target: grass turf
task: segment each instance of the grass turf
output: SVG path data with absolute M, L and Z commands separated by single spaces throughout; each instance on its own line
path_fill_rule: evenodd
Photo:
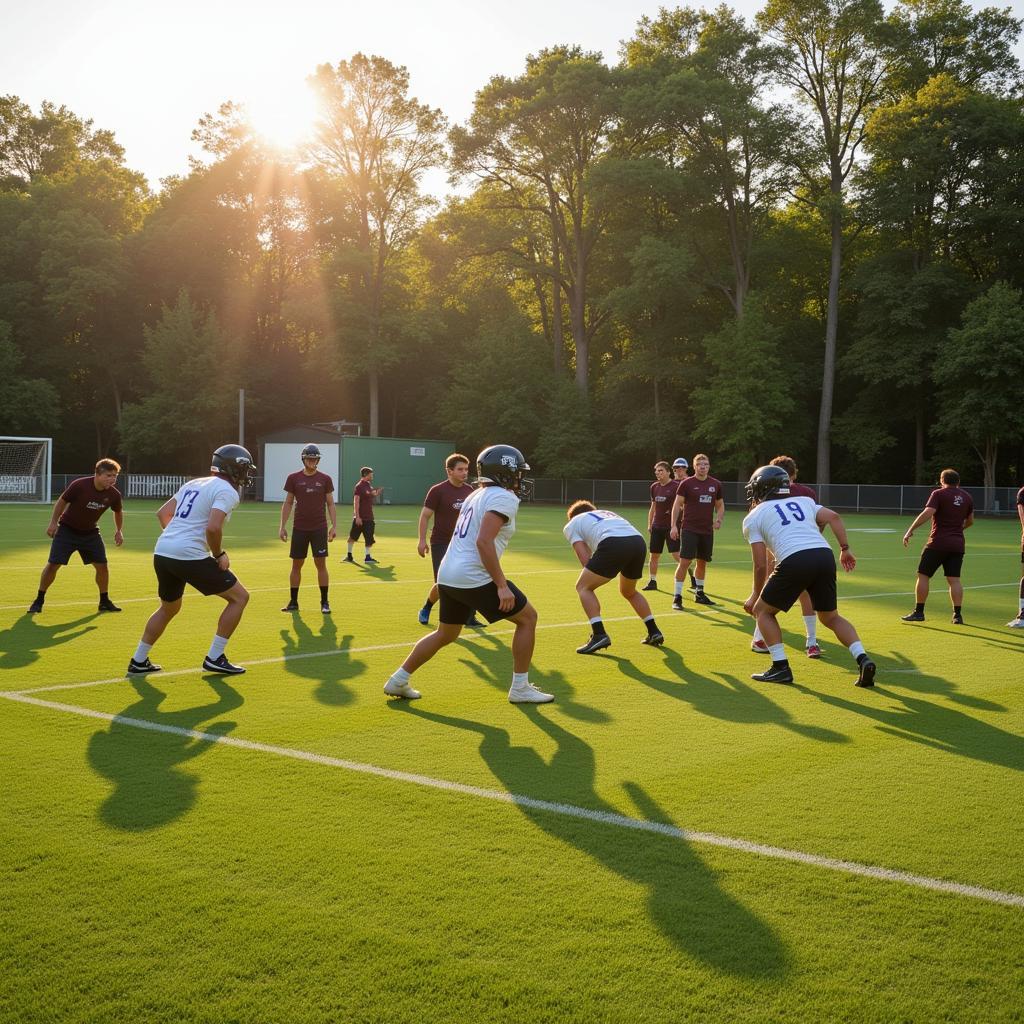
M 1024 909 L 827 870 L 309 762 L 1 699 L 5 746 L 0 855 L 0 1019 L 24 1021 L 497 1021 L 1022 1020 Z M 840 581 L 841 604 L 880 667 L 875 690 L 854 689 L 854 662 L 825 630 L 823 661 L 804 660 L 799 612 L 784 617 L 797 685 L 774 688 L 748 679 L 767 661 L 749 652 L 749 558 L 731 511 L 707 581 L 718 607 L 672 612 L 668 556 L 651 602 L 668 642 L 662 650 L 640 645 L 643 628 L 611 586 L 600 592 L 613 647 L 589 659 L 573 653 L 588 632 L 572 586 L 577 569 L 556 509 L 525 508 L 504 564 L 541 614 L 533 682 L 557 695 L 555 705 L 526 709 L 506 703 L 511 664 L 506 625 L 471 632 L 414 676 L 423 701 L 387 703 L 380 686 L 423 630 L 414 619 L 429 584 L 429 564 L 415 555 L 415 508 L 382 508 L 376 568 L 338 564 L 342 543 L 331 554 L 333 617 L 321 616 L 312 563 L 307 564 L 297 617 L 279 612 L 287 597 L 288 550 L 276 538 L 277 511 L 253 504 L 237 511 L 225 535 L 235 571 L 254 594 L 228 656 L 252 664 L 246 676 L 225 679 L 198 673 L 221 603 L 193 595 L 152 654 L 169 675 L 33 695 L 82 709 L 319 755 L 1021 894 L 1024 638 L 1002 625 L 1016 611 L 1016 524 L 981 520 L 967 536 L 965 627 L 950 625 L 948 599 L 938 578 L 922 625 L 898 621 L 911 606 L 916 554 L 899 544 L 907 519 L 849 517 L 858 570 Z M 4 691 L 120 677 L 154 603 L 152 504 L 131 503 L 125 548 L 111 551 L 111 595 L 124 612 L 97 616 L 92 571 L 74 563 L 60 572 L 41 616 L 24 616 L 48 549 L 45 509 L 16 506 L 0 510 L 0 664 Z

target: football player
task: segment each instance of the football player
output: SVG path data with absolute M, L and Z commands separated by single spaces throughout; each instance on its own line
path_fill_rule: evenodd
M 678 562 L 679 541 L 669 536 L 671 524 L 670 515 L 679 484 L 678 480 L 671 478 L 669 464 L 665 461 L 659 461 L 654 465 L 655 480 L 650 486 L 651 503 L 648 511 L 647 524 L 649 536 L 650 560 L 649 580 L 642 590 L 649 591 L 657 591 L 656 577 L 661 553 L 667 544 L 668 550 L 673 559 Z
M 673 478 L 677 485 L 677 490 L 680 482 L 688 478 L 689 464 L 687 460 L 682 457 L 677 457 L 672 464 L 672 470 Z M 697 591 L 694 573 L 692 565 L 687 569 L 689 580 L 689 589 L 692 591 Z M 672 541 L 676 546 L 676 552 L 673 556 L 678 564 L 678 542 Z M 674 525 L 679 526 L 681 522 L 681 515 L 680 517 Z
M 772 658 L 772 666 L 764 672 L 752 675 L 753 680 L 776 683 L 791 683 L 793 678 L 776 615 L 789 609 L 804 590 L 809 593 L 820 622 L 829 627 L 850 651 L 858 665 L 857 687 L 873 687 L 876 667 L 868 657 L 853 625 L 839 615 L 837 608 L 836 561 L 831 548 L 821 531 L 829 525 L 840 544 L 840 561 L 847 572 L 853 571 L 857 562 L 849 548 L 845 525 L 838 514 L 806 497 L 792 497 L 788 472 L 783 467 L 768 465 L 755 470 L 745 489 L 752 508 L 743 521 L 743 533 L 751 548 L 753 567 L 753 591 L 742 607 L 756 619 Z M 768 551 L 773 553 L 776 564 L 768 577 Z
M 1022 575 L 1019 588 L 1019 611 L 1017 617 L 1006 624 L 1011 628 L 1024 629 L 1024 575 Z M 1022 529 L 1021 544 L 1021 562 L 1024 566 L 1024 485 L 1017 491 L 1016 506 Z
M 353 552 L 354 544 L 362 534 L 365 544 L 364 563 L 376 565 L 377 561 L 370 553 L 375 541 L 374 499 L 380 496 L 384 488 L 373 488 L 373 467 L 365 466 L 360 469 L 360 480 L 353 489 L 353 520 L 347 544 L 347 553 L 343 561 L 354 562 Z
M 330 614 L 329 597 L 329 576 L 327 564 L 328 546 L 336 537 L 336 508 L 333 497 L 334 486 L 330 477 L 318 470 L 321 454 L 317 445 L 309 444 L 302 449 L 301 458 L 303 469 L 290 474 L 284 483 L 285 499 L 282 505 L 279 535 L 282 542 L 288 542 L 287 523 L 294 505 L 295 517 L 290 550 L 292 565 L 289 581 L 291 599 L 281 611 L 294 612 L 299 610 L 298 595 L 304 563 L 311 548 L 317 572 L 322 614 Z
M 725 506 L 721 482 L 709 474 L 710 462 L 706 454 L 696 454 L 694 458 L 694 476 L 680 481 L 671 515 L 672 526 L 671 537 L 680 541 L 679 560 L 675 575 L 673 609 L 682 611 L 682 589 L 691 561 L 696 559 L 697 564 L 694 582 L 696 590 L 694 597 L 695 604 L 714 605 L 704 591 L 707 567 L 712 558 L 715 531 L 721 528 L 724 518 Z
M 409 682 L 411 674 L 457 637 L 474 612 L 479 612 L 491 623 L 508 618 L 515 626 L 512 642 L 513 676 L 508 698 L 511 703 L 548 703 L 554 696 L 541 691 L 529 682 L 529 668 L 535 644 L 537 614 L 525 595 L 505 576 L 499 561 L 514 532 L 520 499 L 528 494 L 533 483 L 523 477 L 530 468 L 520 450 L 502 443 L 485 448 L 477 457 L 478 487 L 463 502 L 448 549 L 439 567 L 437 580 L 440 602 L 438 629 L 420 640 L 403 663 L 384 684 L 385 694 L 416 700 L 422 695 Z
M 665 638 L 658 628 L 646 598 L 637 591 L 636 584 L 642 575 L 647 549 L 642 536 L 627 520 L 610 511 L 599 510 L 589 501 L 579 499 L 568 508 L 566 526 L 562 529 L 583 567 L 576 584 L 577 594 L 590 622 L 592 633 L 588 641 L 576 650 L 578 654 L 593 654 L 611 645 L 611 640 L 604 626 L 596 590 L 618 576 L 620 592 L 646 625 L 647 635 L 641 642 L 655 646 L 663 644 Z M 667 464 L 659 463 L 664 469 L 667 477 Z
M 256 469 L 249 451 L 236 443 L 218 447 L 212 456 L 211 475 L 186 482 L 156 513 L 162 531 L 154 549 L 154 567 L 157 577 L 160 605 L 147 622 L 142 638 L 128 665 L 128 675 L 158 672 L 162 667 L 150 661 L 150 651 L 180 609 L 186 583 L 205 596 L 216 595 L 227 603 L 219 618 L 215 636 L 202 665 L 205 671 L 231 675 L 245 673 L 245 668 L 231 663 L 226 657 L 226 645 L 239 623 L 250 595 L 230 570 L 230 558 L 222 546 L 224 524 L 240 500 L 240 492 L 255 477 Z

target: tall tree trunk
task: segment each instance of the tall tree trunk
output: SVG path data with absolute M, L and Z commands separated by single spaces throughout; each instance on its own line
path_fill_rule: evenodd
M 841 186 L 834 183 L 832 193 L 831 231 L 832 235 L 830 276 L 829 285 L 821 401 L 818 428 L 816 472 L 816 482 L 818 486 L 827 486 L 830 482 L 830 433 L 835 381 L 839 294 L 842 257 L 842 199 Z
M 370 406 L 370 423 L 369 436 L 374 437 L 379 436 L 379 378 L 377 369 L 374 367 L 369 371 L 368 379 Z
M 983 458 L 984 476 L 983 482 L 984 490 L 984 511 L 991 511 L 993 504 L 997 458 L 998 452 L 998 440 L 991 438 L 986 438 L 984 448 Z
M 924 409 L 919 405 L 915 419 L 915 458 L 914 483 L 920 485 L 924 480 L 924 453 L 925 431 L 925 420 Z
M 586 273 L 586 258 L 583 253 L 582 238 L 579 236 L 576 257 L 575 278 L 570 296 L 570 305 L 571 327 L 576 355 L 576 372 L 575 377 L 577 388 L 583 396 L 587 396 L 589 381 L 589 339 L 587 335 L 585 319 Z

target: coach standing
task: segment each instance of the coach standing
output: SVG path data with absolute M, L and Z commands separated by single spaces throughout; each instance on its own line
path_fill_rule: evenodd
M 354 544 L 362 534 L 365 544 L 365 552 L 364 563 L 376 564 L 377 560 L 370 554 L 375 540 L 375 526 L 373 505 L 374 499 L 382 493 L 383 488 L 373 488 L 373 467 L 365 466 L 360 469 L 360 480 L 355 486 L 353 492 L 353 520 L 347 544 L 347 553 L 343 561 L 354 562 L 353 552 Z

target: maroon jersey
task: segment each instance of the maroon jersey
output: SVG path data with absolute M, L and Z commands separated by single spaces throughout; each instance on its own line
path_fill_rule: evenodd
M 122 508 L 122 494 L 114 487 L 99 491 L 95 486 L 93 476 L 75 479 L 59 497 L 69 505 L 60 516 L 59 524 L 79 532 L 91 532 L 98 529 L 97 524 L 99 519 L 109 507 L 120 512 Z
M 961 488 L 957 487 L 940 487 L 931 493 L 925 507 L 934 509 L 935 513 L 932 519 L 931 530 L 926 546 L 944 552 L 960 553 L 965 551 L 964 531 L 964 523 L 973 510 L 973 502 L 969 494 Z
M 677 492 L 680 481 L 672 480 L 663 485 L 656 481 L 650 485 L 651 500 L 654 506 L 654 512 L 651 522 L 651 529 L 668 529 L 670 525 L 670 518 L 672 506 Z
M 294 528 L 308 531 L 314 531 L 326 528 L 327 522 L 325 507 L 326 497 L 334 492 L 333 483 L 328 475 L 318 471 L 310 475 L 301 470 L 288 475 L 283 489 L 295 497 Z
M 446 480 L 432 486 L 428 491 L 424 500 L 424 507 L 430 509 L 434 514 L 430 540 L 431 545 L 447 544 L 450 540 L 463 503 L 473 491 L 473 487 L 468 484 L 457 486 Z
M 713 523 L 715 504 L 718 500 L 723 498 L 722 486 L 719 480 L 709 476 L 702 481 L 695 476 L 679 482 L 678 493 L 684 502 L 681 529 L 694 533 L 708 535 L 713 533 Z
M 817 496 L 814 489 L 801 483 L 793 481 L 790 485 L 790 495 L 794 497 L 805 497 L 817 502 Z
M 369 480 L 364 478 L 354 486 L 353 495 L 359 498 L 358 508 L 359 510 L 358 515 L 361 520 L 366 521 L 374 521 L 373 502 L 374 502 L 373 485 Z

